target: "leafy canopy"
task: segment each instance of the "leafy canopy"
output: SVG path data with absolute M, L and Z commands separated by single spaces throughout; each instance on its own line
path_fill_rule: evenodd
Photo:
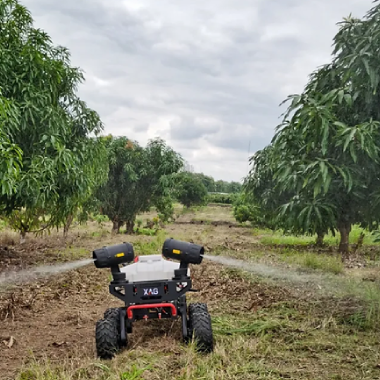
M 58 225 L 82 200 L 88 197 L 95 185 L 104 179 L 107 168 L 103 163 L 104 151 L 98 141 L 88 137 L 98 135 L 103 127 L 98 114 L 89 108 L 76 94 L 77 88 L 84 78 L 80 69 L 70 66 L 70 55 L 66 47 L 54 46 L 49 36 L 43 31 L 33 27 L 33 21 L 29 11 L 15 0 L 0 0 L 0 149 L 1 185 L 0 209 L 8 215 L 16 210 L 28 210 L 33 214 L 50 214 L 50 224 Z
M 253 167 L 247 181 L 247 188 L 266 210 L 275 204 L 279 214 L 276 218 L 278 225 L 303 233 L 325 233 L 329 230 L 339 230 L 341 234 L 341 249 L 348 250 L 348 236 L 352 223 L 359 223 L 364 227 L 377 228 L 380 214 L 379 204 L 380 174 L 379 158 L 380 146 L 380 111 L 379 107 L 380 59 L 378 53 L 380 46 L 380 5 L 375 5 L 362 20 L 350 17 L 343 20 L 335 37 L 332 62 L 321 67 L 312 74 L 302 94 L 289 96 L 286 102 L 290 102 L 282 123 L 277 128 L 275 135 L 268 149 L 258 152 L 253 158 Z
M 188 208 L 197 205 L 202 205 L 206 202 L 208 193 L 206 187 L 201 179 L 195 174 L 187 172 L 181 172 L 177 177 L 177 183 L 176 187 L 177 197 L 178 201 Z
M 171 197 L 173 189 L 173 174 L 177 173 L 182 167 L 183 163 L 181 156 L 165 144 L 162 139 L 151 140 L 145 148 L 140 146 L 137 142 L 130 140 L 126 137 L 118 137 L 108 136 L 104 139 L 107 144 L 109 168 L 108 180 L 97 192 L 97 196 L 101 203 L 102 213 L 108 216 L 114 223 L 114 228 L 118 229 L 122 223 L 129 223 L 132 229 L 137 213 L 148 211 L 151 206 L 156 206 L 159 211 L 166 212 L 168 207 L 167 200 Z

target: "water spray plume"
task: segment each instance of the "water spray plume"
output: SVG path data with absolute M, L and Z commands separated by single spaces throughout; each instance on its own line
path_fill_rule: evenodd
M 263 277 L 270 278 L 274 280 L 281 280 L 293 282 L 304 283 L 320 282 L 322 276 L 318 274 L 313 275 L 309 273 L 305 274 L 300 273 L 293 269 L 288 268 L 284 269 L 279 267 L 271 266 L 260 263 L 249 262 L 228 257 L 207 255 L 203 255 L 204 259 L 225 265 L 230 267 L 234 267 L 245 271 L 250 272 Z M 325 275 L 322 277 L 325 278 L 329 276 Z
M 0 285 L 13 285 L 19 283 L 24 283 L 34 281 L 40 278 L 44 278 L 48 277 L 52 275 L 61 273 L 80 268 L 94 262 L 94 259 L 84 259 L 80 260 L 56 265 L 48 265 L 36 267 L 34 268 L 0 274 Z

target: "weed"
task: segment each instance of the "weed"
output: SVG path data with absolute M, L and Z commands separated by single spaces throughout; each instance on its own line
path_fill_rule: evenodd
M 6 221 L 2 219 L 0 219 L 0 231 L 3 231 L 7 226 L 8 228 L 8 225 Z
M 340 258 L 336 256 L 324 255 L 317 255 L 313 253 L 304 253 L 306 254 L 301 254 L 298 260 L 299 263 L 304 266 L 316 270 L 321 270 L 326 272 L 330 272 L 334 274 L 338 274 L 342 273 L 344 268 L 342 262 Z
M 128 371 L 121 373 L 120 378 L 120 380 L 139 380 L 144 378 L 140 377 L 144 374 L 144 372 L 152 368 L 150 367 L 152 366 L 148 366 L 144 368 L 140 368 L 134 364 L 133 364 L 131 369 Z
M 156 235 L 158 230 L 157 229 L 145 228 L 137 228 L 136 227 L 135 232 L 137 235 L 154 236 Z
M 259 319 L 251 320 L 245 320 L 228 317 L 214 317 L 213 320 L 213 328 L 216 335 L 247 335 L 262 336 L 267 334 L 273 332 L 279 331 L 284 323 L 277 320 L 263 320 Z

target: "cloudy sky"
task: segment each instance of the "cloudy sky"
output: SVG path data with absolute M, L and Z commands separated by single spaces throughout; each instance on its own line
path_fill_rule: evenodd
M 80 89 L 81 96 L 90 106 L 98 111 L 105 124 L 105 133 L 127 136 L 145 145 L 148 139 L 161 136 L 192 165 L 195 171 L 211 175 L 216 179 L 240 181 L 248 172 L 248 156 L 270 142 L 282 111 L 278 104 L 289 94 L 302 91 L 310 72 L 330 59 L 332 39 L 337 30 L 336 24 L 351 13 L 360 18 L 373 6 L 372 0 L 195 0 L 190 1 L 150 0 L 20 0 L 32 13 L 36 26 L 45 30 L 56 44 L 65 45 L 72 53 L 72 63 L 85 71 L 86 81 Z

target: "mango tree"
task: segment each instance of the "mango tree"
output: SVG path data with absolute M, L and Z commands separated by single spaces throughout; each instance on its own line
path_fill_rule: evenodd
M 9 138 L 11 131 L 18 127 L 18 110 L 13 104 L 3 97 L 2 97 L 0 91 L 0 194 L 3 196 L 9 196 L 14 193 L 21 168 L 22 158 L 22 151 L 16 144 L 12 143 Z
M 15 0 L 0 0 L 0 86 L 2 101 L 8 102 L 7 127 L 3 132 L 4 140 L 9 148 L 15 149 L 21 165 L 15 167 L 18 171 L 17 182 L 13 185 L 14 191 L 3 191 L 0 197 L 0 205 L 2 212 L 9 216 L 14 212 L 13 218 L 23 234 L 34 229 L 47 228 L 59 225 L 66 220 L 72 211 L 71 203 L 77 204 L 83 198 L 87 197 L 95 179 L 85 177 L 90 172 L 90 177 L 101 163 L 101 157 L 93 152 L 94 142 L 88 138 L 90 134 L 97 136 L 103 127 L 98 114 L 89 108 L 76 94 L 77 87 L 84 79 L 82 71 L 70 65 L 70 54 L 66 48 L 53 45 L 49 36 L 43 31 L 33 27 L 33 20 L 29 11 Z M 15 161 L 2 157 L 2 167 L 9 166 L 11 174 Z M 47 217 L 48 221 L 41 226 L 41 220 Z
M 207 196 L 208 194 L 207 189 L 201 179 L 196 175 L 192 173 L 188 172 L 179 173 L 176 179 L 177 183 L 176 188 L 177 198 L 185 207 L 189 208 L 193 206 L 199 205 L 203 205 L 207 200 Z
M 291 102 L 271 144 L 274 156 L 267 162 L 273 173 L 273 178 L 278 193 L 285 197 L 277 209 L 283 222 L 296 230 L 304 232 L 325 234 L 328 230 L 340 232 L 339 250 L 344 253 L 348 253 L 350 232 L 352 224 L 358 223 L 370 229 L 377 227 L 380 217 L 379 201 L 380 169 L 379 163 L 380 141 L 380 111 L 379 107 L 380 59 L 377 53 L 380 47 L 380 5 L 371 8 L 363 20 L 349 18 L 344 20 L 334 40 L 333 61 L 313 72 L 302 95 L 292 95 L 287 100 Z M 251 180 L 251 188 L 257 186 L 260 174 Z M 274 196 L 267 199 L 275 201 Z
M 107 136 L 105 139 L 108 151 L 108 158 L 109 166 L 108 181 L 98 189 L 97 196 L 100 201 L 102 213 L 108 216 L 113 223 L 113 233 L 119 233 L 121 225 L 126 224 L 126 233 L 133 234 L 135 221 L 137 214 L 147 211 L 154 205 L 160 211 L 165 212 L 168 207 L 167 201 L 173 191 L 173 174 L 178 172 L 183 164 L 183 159 L 160 139 L 151 140 L 145 148 L 140 146 L 136 141 L 132 141 L 125 137 L 119 137 Z
M 55 221 L 55 225 L 58 226 L 63 222 L 63 233 L 66 238 L 71 224 L 79 209 L 82 209 L 82 216 L 86 214 L 86 207 L 93 198 L 97 189 L 106 182 L 108 173 L 107 152 L 102 139 L 98 138 L 97 139 L 89 138 L 83 141 L 81 147 L 75 147 L 76 154 L 75 156 L 76 164 L 70 173 L 58 177 L 57 191 L 59 196 L 55 204 L 56 210 L 51 219 Z

